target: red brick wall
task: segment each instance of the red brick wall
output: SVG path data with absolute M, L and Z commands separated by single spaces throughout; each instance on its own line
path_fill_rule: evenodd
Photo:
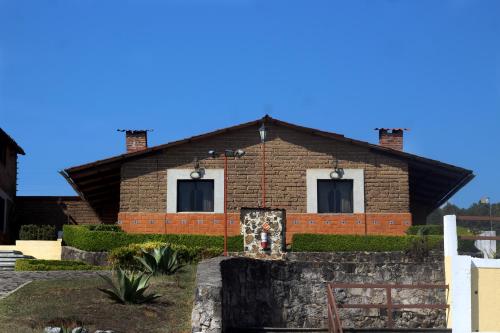
M 362 214 L 309 214 L 291 213 L 286 216 L 286 242 L 290 244 L 294 233 L 348 234 L 369 234 L 402 235 L 411 224 L 411 214 L 407 213 L 386 214 L 382 213 Z M 132 233 L 198 234 L 211 235 L 224 235 L 224 214 L 200 214 L 180 213 L 176 214 L 160 213 L 123 213 L 119 213 L 119 223 L 124 231 Z M 239 213 L 228 213 L 228 235 L 240 235 L 240 218 Z
M 193 234 L 216 235 L 224 235 L 224 214 L 201 214 L 181 213 L 177 214 L 159 213 L 119 213 L 119 223 L 124 231 L 132 233 L 154 233 L 177 234 Z M 240 235 L 240 230 L 239 213 L 228 213 L 228 235 Z

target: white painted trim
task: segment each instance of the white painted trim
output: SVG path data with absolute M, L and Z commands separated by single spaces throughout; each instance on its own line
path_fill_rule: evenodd
M 190 174 L 194 169 L 167 169 L 167 213 L 177 213 L 177 180 L 187 180 L 191 179 Z M 207 180 L 214 180 L 214 212 L 205 212 L 206 213 L 224 213 L 224 169 L 205 169 L 205 173 L 202 179 Z M 189 212 L 181 212 L 185 214 Z M 198 213 L 204 213 L 202 212 L 195 212 Z
M 456 215 L 445 215 L 443 221 L 443 230 L 444 252 L 444 256 L 454 256 L 458 255 L 457 231 L 456 224 Z
M 317 180 L 322 179 L 331 179 L 330 174 L 334 169 L 306 169 L 306 176 L 307 198 L 307 213 L 318 213 L 317 204 Z M 364 190 L 364 169 L 344 169 L 344 174 L 342 179 L 353 180 L 353 213 L 365 213 Z
M 452 329 L 453 333 L 470 333 L 472 328 L 472 310 L 471 287 L 471 256 L 460 256 L 452 256 L 451 269 L 452 273 L 451 298 L 451 311 L 453 318 Z
M 500 260 L 498 259 L 491 259 L 475 258 L 471 258 L 471 263 L 474 268 L 500 268 Z

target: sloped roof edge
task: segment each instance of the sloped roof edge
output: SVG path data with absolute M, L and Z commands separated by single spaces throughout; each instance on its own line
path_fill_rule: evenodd
M 195 142 L 229 132 L 248 127 L 257 125 L 263 122 L 286 127 L 303 132 L 352 144 L 370 149 L 370 150 L 404 159 L 440 167 L 461 173 L 472 174 L 472 170 L 470 170 L 446 163 L 405 152 L 374 144 L 364 141 L 348 138 L 341 134 L 319 130 L 290 123 L 265 115 L 263 118 L 237 125 L 220 129 L 202 134 L 171 142 L 147 148 L 139 151 L 122 154 L 108 158 L 77 166 L 70 167 L 63 170 L 67 173 L 77 172 L 97 166 L 130 160 L 154 153 L 172 147 L 191 142 Z
M 15 149 L 18 154 L 25 155 L 25 153 L 23 149 L 18 145 L 14 139 L 10 136 L 1 128 L 0 129 L 0 137 L 4 137 L 10 145 L 12 145 Z

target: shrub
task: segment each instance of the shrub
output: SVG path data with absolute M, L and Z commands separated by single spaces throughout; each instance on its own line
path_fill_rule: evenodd
M 169 246 L 178 253 L 178 258 L 181 263 L 186 263 L 197 262 L 202 259 L 215 257 L 221 255 L 223 250 L 219 248 L 188 247 L 188 246 L 162 242 L 148 242 L 140 244 L 131 244 L 126 246 L 113 249 L 109 252 L 109 257 L 108 259 L 112 266 L 132 270 L 142 268 L 137 262 L 134 257 L 143 255 L 143 250 L 148 251 L 152 251 L 157 248 Z
M 361 251 L 381 252 L 388 251 L 409 251 L 414 245 L 415 240 L 421 238 L 418 236 L 404 236 L 354 235 L 315 234 L 294 234 L 292 244 L 292 251 L 297 252 L 338 252 Z M 439 249 L 442 245 L 442 236 L 432 235 L 428 237 L 428 243 L 429 249 Z
M 149 288 L 149 282 L 150 276 L 143 273 L 135 274 L 137 273 L 128 273 L 121 269 L 116 270 L 117 283 L 115 284 L 111 278 L 107 276 L 101 275 L 99 276 L 107 282 L 111 289 L 98 288 L 99 290 L 108 295 L 108 297 L 117 302 L 123 304 L 130 303 L 135 304 L 139 304 L 151 302 L 157 298 L 161 297 L 160 295 L 152 294 L 144 295 L 145 291 Z
M 109 224 L 93 224 L 89 225 L 82 225 L 86 228 L 91 231 L 106 231 L 119 232 L 123 232 L 123 231 L 119 225 Z
M 19 236 L 19 240 L 57 240 L 57 235 L 55 226 L 49 225 L 22 225 L 20 229 Z
M 109 251 L 116 248 L 133 244 L 143 243 L 153 241 L 179 245 L 183 245 L 189 247 L 216 248 L 223 249 L 223 245 L 224 241 L 222 236 L 193 235 L 191 234 L 132 234 L 123 232 L 101 231 L 89 231 L 89 229 L 83 226 L 65 225 L 63 228 L 63 239 L 66 244 L 85 251 Z M 234 236 L 228 238 L 228 251 L 243 251 L 243 240 L 242 236 Z
M 142 250 L 142 256 L 136 256 L 135 259 L 140 262 L 145 270 L 149 273 L 155 275 L 162 274 L 167 275 L 171 275 L 175 273 L 184 266 L 178 258 L 178 253 L 169 246 L 163 246 L 165 247 L 156 248 L 151 251 Z
M 97 266 L 93 266 L 86 263 L 80 261 L 62 260 L 49 260 L 27 259 L 17 259 L 15 265 L 15 271 L 48 271 L 71 270 L 102 270 L 107 268 L 105 267 Z
M 406 232 L 409 235 L 443 235 L 443 225 L 415 225 L 408 228 Z M 474 240 L 462 240 L 458 239 L 458 250 L 462 252 L 477 252 L 478 250 L 474 245 Z M 463 227 L 457 226 L 457 232 L 458 236 L 470 236 L 475 234 L 470 229 Z
M 406 230 L 406 234 L 409 235 L 420 235 L 418 234 L 427 235 L 443 235 L 443 226 L 441 225 L 412 225 Z

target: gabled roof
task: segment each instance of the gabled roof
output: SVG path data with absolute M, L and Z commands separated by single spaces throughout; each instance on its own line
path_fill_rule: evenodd
M 25 155 L 25 153 L 23 149 L 16 143 L 14 139 L 7 134 L 1 127 L 0 130 L 0 138 L 6 141 L 9 145 L 13 147 L 17 154 Z
M 404 160 L 408 163 L 410 176 L 410 189 L 416 200 L 436 208 L 442 204 L 474 177 L 471 170 L 405 152 L 358 140 L 348 138 L 343 135 L 293 124 L 273 118 L 267 115 L 260 119 L 172 142 L 147 148 L 143 150 L 119 155 L 90 163 L 68 168 L 61 172 L 75 190 L 95 208 L 106 205 L 113 201 L 115 206 L 113 210 L 118 210 L 119 196 L 120 171 L 121 165 L 125 162 L 153 154 L 157 152 L 187 143 L 197 142 L 226 133 L 265 123 L 289 128 L 298 131 L 362 147 L 374 152 L 387 155 L 399 159 Z M 427 184 L 421 184 L 422 179 Z

